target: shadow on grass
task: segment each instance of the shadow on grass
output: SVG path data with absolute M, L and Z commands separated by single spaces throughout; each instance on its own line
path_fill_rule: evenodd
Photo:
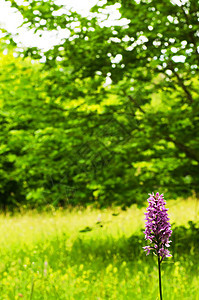
M 104 240 L 96 239 L 90 239 L 85 237 L 86 232 L 82 233 L 82 237 L 79 237 L 74 243 L 71 250 L 70 255 L 71 259 L 79 263 L 85 261 L 93 260 L 94 257 L 96 260 L 109 261 L 109 263 L 111 259 L 117 258 L 119 260 L 134 261 L 140 259 L 146 261 L 152 260 L 155 258 L 151 255 L 146 257 L 146 255 L 142 248 L 144 246 L 147 244 L 144 238 L 143 230 L 141 230 L 139 234 L 130 236 L 130 238 L 122 237 L 116 240 L 111 237 Z M 199 229 L 196 224 L 191 221 L 188 223 L 188 227 L 183 226 L 175 227 L 175 224 L 173 224 L 173 232 L 171 238 L 172 242 L 171 245 L 170 250 L 173 256 L 172 261 L 178 260 L 185 256 L 189 256 L 189 259 L 193 259 L 199 256 Z
M 37 262 L 38 259 L 45 261 L 45 256 L 50 263 L 53 269 L 60 269 L 67 266 L 84 264 L 85 265 L 92 265 L 93 263 L 100 268 L 109 264 L 113 263 L 119 266 L 123 262 L 125 261 L 133 265 L 140 263 L 153 264 L 157 258 L 153 255 L 147 256 L 142 247 L 147 244 L 145 240 L 143 231 L 142 229 L 139 233 L 128 238 L 123 236 L 115 240 L 112 236 L 101 238 L 104 236 L 95 235 L 92 238 L 89 234 L 89 231 L 80 233 L 78 238 L 73 243 L 72 247 L 68 249 L 67 244 L 68 237 L 64 234 L 57 237 L 57 239 L 49 240 L 42 245 L 36 245 L 31 253 L 27 253 L 25 249 L 17 254 L 21 257 L 24 257 L 28 255 L 31 261 Z M 191 261 L 192 266 L 198 266 L 197 262 L 199 253 L 199 229 L 194 222 L 189 222 L 188 227 L 181 226 L 177 227 L 173 224 L 173 232 L 171 237 L 172 241 L 170 249 L 173 257 L 163 261 L 168 265 L 177 261 L 184 261 L 188 267 Z
M 188 223 L 188 228 L 184 226 L 179 226 L 174 228 L 172 235 L 171 251 L 174 259 L 178 257 L 179 256 L 189 255 L 190 257 L 194 256 L 199 255 L 199 229 L 194 222 L 190 221 Z

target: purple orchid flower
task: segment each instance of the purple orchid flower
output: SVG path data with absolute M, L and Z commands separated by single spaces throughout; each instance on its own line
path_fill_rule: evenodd
M 165 208 L 166 201 L 165 201 L 162 193 L 161 195 L 157 192 L 156 194 L 152 193 L 148 199 L 149 205 L 145 214 L 146 218 L 145 227 L 145 239 L 150 241 L 150 245 L 143 247 L 149 256 L 151 249 L 156 256 L 157 254 L 158 260 L 159 284 L 160 300 L 162 300 L 161 273 L 161 269 L 160 265 L 162 261 L 165 257 L 170 257 L 171 255 L 168 249 L 167 249 L 170 245 L 170 237 L 172 232 L 171 227 L 169 220 L 170 220 L 167 213 L 168 209 Z
M 171 255 L 168 249 L 167 249 L 170 245 L 170 241 L 169 239 L 172 233 L 171 226 L 169 222 L 169 218 L 167 213 L 168 209 L 165 208 L 166 201 L 164 199 L 163 194 L 155 193 L 157 194 L 152 193 L 148 199 L 149 205 L 145 214 L 146 218 L 145 229 L 144 234 L 145 232 L 145 239 L 150 241 L 150 245 L 143 247 L 146 252 L 147 250 L 147 256 L 151 250 L 158 256 L 161 257 L 160 262 L 166 257 L 170 257 Z

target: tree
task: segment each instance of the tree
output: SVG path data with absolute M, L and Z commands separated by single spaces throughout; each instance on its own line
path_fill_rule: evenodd
M 56 194 L 58 190 L 53 191 L 51 176 L 56 176 L 60 169 L 56 164 L 58 153 L 57 149 L 60 144 L 64 144 L 63 134 L 64 132 L 63 124 L 67 121 L 62 110 L 56 109 L 56 104 L 51 102 L 45 91 L 45 72 L 42 72 L 41 67 L 36 63 L 33 65 L 29 59 L 14 58 L 12 49 L 5 56 L 2 52 L 0 56 L 1 72 L 1 91 L 0 98 L 1 108 L 0 112 L 1 128 L 1 149 L 0 164 L 1 170 L 0 174 L 1 178 L 0 192 L 1 198 L 1 204 L 3 209 L 24 205 L 31 207 L 46 204 L 50 201 L 48 196 L 52 193 Z
M 198 15 L 199 4 L 195 1 L 191 0 L 185 2 L 163 1 L 107 1 L 106 5 L 102 0 L 93 8 L 89 17 L 85 18 L 73 11 L 64 10 L 64 6 L 59 6 L 53 1 L 27 1 L 25 5 L 19 5 L 14 0 L 10 2 L 23 14 L 26 23 L 37 31 L 41 30 L 68 29 L 70 33 L 55 46 L 44 54 L 38 49 L 26 49 L 24 53 L 34 58 L 45 56 L 46 61 L 44 65 L 49 83 L 45 85 L 46 93 L 50 96 L 53 105 L 59 97 L 62 112 L 67 114 L 69 121 L 67 129 L 72 133 L 71 143 L 73 151 L 70 167 L 72 181 L 78 188 L 80 199 L 83 190 L 83 198 L 101 197 L 103 203 L 110 199 L 129 204 L 133 201 L 139 201 L 140 191 L 144 192 L 160 188 L 169 192 L 172 197 L 180 194 L 189 195 L 194 189 L 198 194 L 198 186 L 199 176 L 198 171 L 199 153 L 198 132 L 199 104 L 197 91 L 198 87 Z M 99 20 L 102 14 L 108 18 L 107 9 L 111 6 L 118 7 L 125 25 L 119 25 L 110 26 Z M 99 160 L 103 168 L 96 179 L 96 167 L 92 166 Z M 83 145 L 87 145 L 83 159 L 77 160 L 78 154 Z M 103 86 L 108 77 L 112 82 L 110 87 Z M 105 99 L 114 99 L 111 105 L 106 105 Z M 74 100 L 76 105 L 67 107 L 67 103 Z

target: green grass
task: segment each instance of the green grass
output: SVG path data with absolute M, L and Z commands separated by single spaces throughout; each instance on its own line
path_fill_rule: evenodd
M 125 300 L 132 299 L 153 300 L 158 299 L 158 274 L 156 256 L 146 256 L 142 249 L 145 244 L 144 235 L 141 230 L 144 226 L 144 209 L 139 209 L 134 205 L 125 212 L 118 208 L 113 209 L 95 210 L 91 209 L 66 211 L 52 209 L 48 212 L 39 213 L 33 212 L 27 212 L 10 216 L 0 216 L 0 299 L 4 300 L 25 299 L 44 300 L 73 299 L 78 300 L 89 299 L 93 300 L 110 299 Z M 199 243 L 199 230 L 193 224 L 198 222 L 198 214 L 199 208 L 196 199 L 180 200 L 174 201 L 168 201 L 167 205 L 171 218 L 171 222 L 180 227 L 174 231 L 172 249 L 174 257 L 162 263 L 163 300 L 195 300 L 199 299 L 199 269 L 198 265 Z M 194 223 L 187 224 L 191 219 Z

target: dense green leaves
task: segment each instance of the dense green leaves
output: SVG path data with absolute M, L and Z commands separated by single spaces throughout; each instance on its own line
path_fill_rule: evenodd
M 87 18 L 50 0 L 45 2 L 37 1 L 27 1 L 22 5 L 18 5 L 18 1 L 10 1 L 23 15 L 25 23 L 36 30 L 65 30 L 65 37 L 45 53 L 37 48 L 24 49 L 24 55 L 35 59 L 42 58 L 45 63 L 32 64 L 29 60 L 2 55 L 1 94 L 2 111 L 1 116 L 3 146 L 1 157 L 2 194 L 6 202 L 29 202 L 31 206 L 50 203 L 57 205 L 72 205 L 96 202 L 100 205 L 108 205 L 114 202 L 125 206 L 135 202 L 141 203 L 144 194 L 156 189 L 166 192 L 168 196 L 190 195 L 195 190 L 198 194 L 199 173 L 198 169 L 199 157 L 199 133 L 198 65 L 199 59 L 198 46 L 198 2 L 190 0 L 183 4 L 167 1 L 109 1 L 105 4 L 100 1 L 92 10 Z M 105 21 L 107 12 L 111 5 L 120 11 L 121 19 L 111 24 Z M 9 182 L 20 196 L 10 198 L 11 193 Z M 14 176 L 15 183 L 8 181 Z

